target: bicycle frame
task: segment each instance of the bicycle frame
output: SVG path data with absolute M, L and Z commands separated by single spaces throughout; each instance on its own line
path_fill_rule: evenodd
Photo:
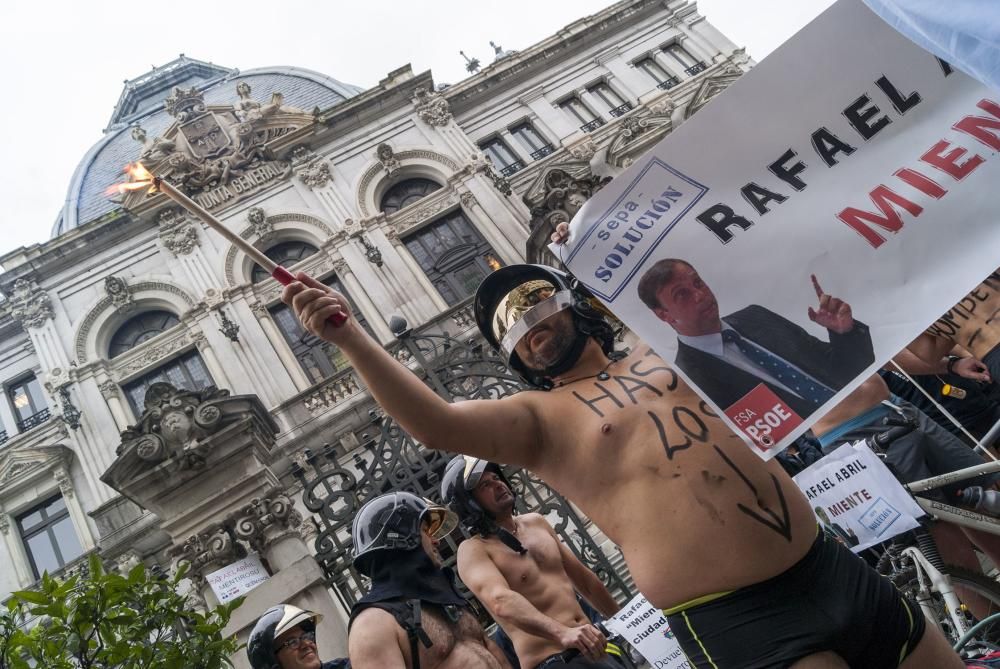
M 926 619 L 933 622 L 937 622 L 937 615 L 928 595 L 932 591 L 938 592 L 943 600 L 948 614 L 952 621 L 959 636 L 964 635 L 971 627 L 960 613 L 962 605 L 952 586 L 950 578 L 943 574 L 932 565 L 918 548 L 912 547 L 903 550 L 903 555 L 909 556 L 913 562 L 920 585 L 918 603 Z

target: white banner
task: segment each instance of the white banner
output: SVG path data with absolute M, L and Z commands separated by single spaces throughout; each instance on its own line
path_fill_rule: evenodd
M 653 606 L 640 594 L 635 597 L 620 611 L 603 623 L 608 630 L 622 637 L 639 651 L 653 669 L 690 669 L 690 665 L 674 636 L 664 615 L 661 610 Z
M 247 593 L 251 590 L 269 579 L 269 575 L 260 561 L 259 557 L 255 552 L 246 557 L 208 574 L 206 578 L 220 603 L 226 603 Z
M 574 218 L 566 246 L 552 248 L 576 276 L 677 370 L 765 458 L 779 451 L 950 308 L 997 267 L 1000 232 L 1000 95 L 936 59 L 890 28 L 858 0 L 841 0 L 726 90 L 591 198 Z M 689 112 L 682 97 L 673 122 L 680 123 Z
M 792 478 L 804 493 L 812 506 L 823 531 L 855 552 L 860 551 L 918 526 L 917 518 L 925 514 L 886 466 L 863 441 L 855 444 L 844 444 Z

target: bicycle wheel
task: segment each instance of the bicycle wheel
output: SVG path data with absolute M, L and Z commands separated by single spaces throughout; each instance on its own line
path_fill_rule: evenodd
M 970 625 L 1000 611 L 1000 583 L 981 573 L 977 573 L 962 567 L 945 564 L 942 572 L 947 575 L 956 588 L 959 598 L 969 609 L 968 614 Z M 889 578 L 903 594 L 915 603 L 919 586 L 914 567 L 908 567 Z M 933 593 L 932 604 L 936 612 L 937 621 L 952 644 L 956 643 L 962 635 L 956 629 L 939 594 Z M 980 630 L 974 640 L 1000 647 L 1000 620 Z

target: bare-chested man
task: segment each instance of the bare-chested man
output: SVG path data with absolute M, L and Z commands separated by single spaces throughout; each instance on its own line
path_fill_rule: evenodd
M 429 506 L 423 499 L 406 492 L 396 492 L 373 498 L 359 510 L 353 521 L 354 567 L 371 579 L 371 590 L 352 608 L 349 629 L 349 654 L 353 669 L 509 669 L 510 665 L 497 646 L 487 639 L 466 601 L 456 590 L 451 575 L 440 567 L 440 558 L 433 537 L 446 531 L 445 524 L 458 522 L 445 508 Z
M 589 621 L 576 597 L 577 591 L 604 616 L 610 617 L 620 608 L 604 585 L 559 539 L 544 517 L 535 513 L 514 516 L 515 495 L 498 464 L 459 455 L 449 463 L 441 484 L 442 501 L 457 514 L 461 522 L 474 536 L 460 544 L 457 558 L 459 574 L 463 581 L 487 608 L 511 639 L 521 665 L 525 669 L 553 666 L 610 668 L 620 667 L 605 655 L 606 638 Z
M 648 346 L 640 345 L 624 358 L 613 354 L 613 333 L 589 295 L 569 276 L 542 266 L 518 265 L 502 268 L 485 278 L 474 299 L 477 322 L 487 342 L 506 353 L 510 366 L 536 388 L 504 399 L 447 403 L 390 355 L 351 318 L 338 328 L 327 319 L 352 312 L 344 296 L 302 274 L 281 295 L 309 332 L 337 345 L 350 359 L 377 401 L 413 436 L 428 447 L 529 468 L 581 508 L 622 551 L 638 589 L 655 605 L 665 609 L 672 628 L 693 666 L 700 668 L 794 667 L 798 669 L 865 664 L 872 667 L 962 667 L 942 636 L 906 605 L 892 586 L 835 541 L 824 542 L 809 504 L 777 462 L 762 462 Z

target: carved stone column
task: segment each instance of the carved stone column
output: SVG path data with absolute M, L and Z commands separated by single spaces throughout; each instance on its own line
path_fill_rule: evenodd
M 440 93 L 420 88 L 414 89 L 412 101 L 417 115 L 423 122 L 437 130 L 455 156 L 463 162 L 471 160 L 480 153 L 479 149 L 460 128 L 454 120 L 447 99 Z
M 127 428 L 129 423 L 127 414 L 121 400 L 121 392 L 117 384 L 112 379 L 106 379 L 98 384 L 102 396 L 106 401 L 113 418 L 119 430 L 123 430 Z
M 302 370 L 300 364 L 292 354 L 286 341 L 278 331 L 266 307 L 260 303 L 253 303 L 249 305 L 259 323 L 262 330 L 299 391 L 305 390 L 312 385 Z
M 217 286 L 208 262 L 201 248 L 200 224 L 194 220 L 180 207 L 169 207 L 160 211 L 156 217 L 159 228 L 159 239 L 162 246 L 176 258 L 177 262 L 170 265 L 181 267 L 184 276 L 198 295 L 203 295 Z

